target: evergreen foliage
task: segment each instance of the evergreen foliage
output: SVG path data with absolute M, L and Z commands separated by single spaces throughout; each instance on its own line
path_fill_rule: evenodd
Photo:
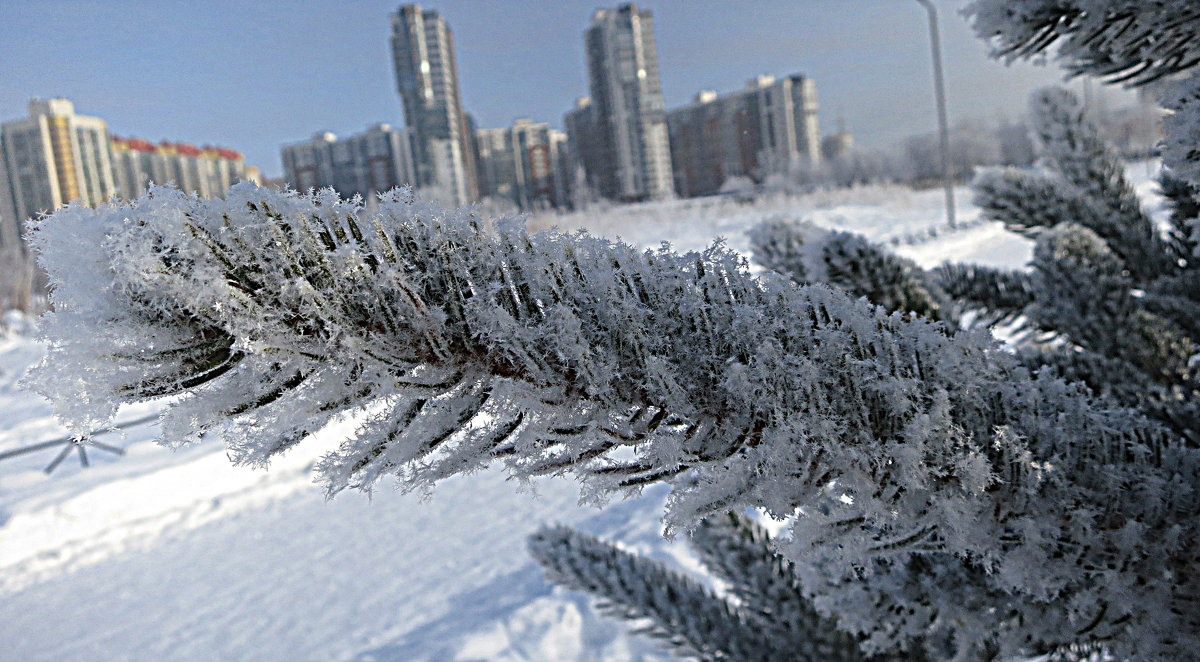
M 745 517 L 729 513 L 705 519 L 688 539 L 705 566 L 728 584 L 729 599 L 718 597 L 698 582 L 668 570 L 660 564 L 622 550 L 613 545 L 566 527 L 545 527 L 529 537 L 530 554 L 543 566 L 549 579 L 568 588 L 583 591 L 599 598 L 601 610 L 637 623 L 650 619 L 651 627 L 640 630 L 665 641 L 677 654 L 706 660 L 826 662 L 883 661 L 905 659 L 897 655 L 864 656 L 856 638 L 837 629 L 833 621 L 820 615 L 804 596 L 790 563 L 772 551 L 767 531 Z
M 1176 257 L 1186 262 L 1197 256 L 1196 250 L 1200 241 L 1200 227 L 1195 226 L 1200 214 L 1200 191 L 1197 186 L 1175 176 L 1168 170 L 1164 170 L 1159 178 L 1160 188 L 1171 209 L 1170 226 L 1168 237 Z
M 747 620 L 755 621 L 772 636 L 775 648 L 798 660 L 884 660 L 901 658 L 899 654 L 873 656 L 869 658 L 861 653 L 858 638 L 838 629 L 835 621 L 820 614 L 806 596 L 796 574 L 794 564 L 774 551 L 771 538 L 766 530 L 747 517 L 730 512 L 711 516 L 702 521 L 689 537 L 689 542 L 706 568 L 725 583 L 728 594 L 737 601 L 738 608 Z M 921 659 L 920 651 L 910 651 L 909 659 Z
M 1064 222 L 1043 235 L 1036 244 L 1033 261 L 1036 298 L 1027 310 L 1034 322 L 1045 328 L 1053 328 L 1083 349 L 1123 360 L 1140 367 L 1143 371 L 1166 380 L 1186 377 L 1186 362 L 1195 349 L 1189 338 L 1167 321 L 1145 310 L 1134 293 L 1134 285 L 1122 262 L 1099 237 L 1084 227 Z
M 970 17 L 976 34 L 992 44 L 994 56 L 1010 61 L 1035 57 L 1050 52 L 1073 75 L 1093 75 L 1134 87 L 1173 77 L 1178 79 L 1162 91 L 1163 105 L 1173 112 L 1165 121 L 1164 161 L 1180 178 L 1200 184 L 1200 77 L 1197 73 L 1200 57 L 1200 5 L 1191 0 L 974 0 L 963 12 Z
M 1032 282 L 1030 274 L 981 266 L 949 263 L 930 271 L 857 234 L 820 228 L 810 223 L 770 220 L 753 227 L 749 234 L 755 262 L 786 276 L 798 284 L 827 283 L 881 306 L 889 312 L 911 313 L 942 322 L 951 331 L 958 328 L 959 318 L 966 309 L 979 314 L 973 325 L 991 326 L 1013 322 L 1032 301 Z M 1013 195 L 1024 206 L 1027 197 Z
M 1029 272 L 1000 269 L 976 264 L 946 263 L 933 270 L 934 277 L 948 296 L 959 301 L 963 309 L 982 309 L 990 324 L 1004 324 L 1010 322 L 1023 313 L 1026 306 L 1033 302 L 1034 293 L 1032 276 Z
M 1090 198 L 1048 175 L 1019 169 L 988 169 L 980 171 L 972 185 L 977 203 L 986 217 L 1005 219 L 1006 226 L 1011 230 L 1026 237 L 1035 238 L 1043 230 L 1054 225 L 1058 219 L 1069 218 L 1086 227 L 1093 229 L 1107 226 L 1106 209 L 1095 204 Z
M 1165 138 L 1162 149 L 1164 165 L 1172 170 L 1178 176 L 1194 184 L 1200 184 L 1200 74 L 1193 69 L 1190 77 L 1182 79 L 1167 87 L 1163 94 L 1164 106 L 1171 113 L 1163 119 Z M 1193 42 L 1199 32 L 1193 32 Z
M 906 650 L 867 656 L 860 650 L 860 639 L 839 630 L 833 620 L 821 615 L 804 593 L 791 562 L 774 552 L 769 533 L 749 518 L 731 512 L 712 516 L 701 522 L 688 540 L 704 567 L 723 583 L 725 598 L 718 597 L 697 582 L 611 544 L 563 526 L 545 527 L 529 538 L 530 553 L 545 570 L 548 579 L 567 588 L 597 596 L 601 610 L 642 626 L 637 631 L 663 640 L 677 655 L 705 660 L 786 660 L 798 662 L 919 662 L 940 659 L 933 651 L 946 654 L 944 642 L 912 640 Z M 1042 657 L 1043 662 L 1102 662 L 1114 660 L 1100 643 L 1092 642 L 1060 646 Z
M 530 554 L 544 569 L 548 578 L 561 585 L 598 596 L 600 608 L 606 613 L 644 625 L 637 632 L 655 637 L 678 654 L 703 660 L 760 661 L 796 659 L 782 643 L 756 621 L 748 620 L 739 609 L 715 595 L 698 581 L 671 571 L 660 564 L 625 551 L 596 538 L 563 526 L 543 528 L 528 538 Z
M 1066 216 L 1061 217 L 1086 226 L 1100 236 L 1125 262 L 1125 266 L 1136 279 L 1143 280 L 1174 273 L 1177 267 L 1152 221 L 1142 209 L 1135 191 L 1124 175 L 1124 166 L 1119 156 L 1106 142 L 1074 94 L 1062 88 L 1047 88 L 1031 94 L 1030 116 L 1043 160 L 1068 190 L 1085 198 L 1102 211 L 1098 217 Z
M 809 223 L 792 223 L 777 220 L 761 223 L 749 233 L 755 260 L 762 265 L 787 276 L 800 285 L 819 282 L 831 284 L 893 312 L 912 313 L 942 322 L 954 329 L 957 310 L 952 301 L 933 278 L 911 260 L 898 256 L 854 233 L 824 230 Z
M 1046 173 L 1007 170 L 986 172 L 976 180 L 976 200 L 985 215 L 1037 239 L 1032 268 L 1032 299 L 1023 311 L 1030 321 L 1059 341 L 1024 353 L 1033 366 L 1051 366 L 1130 406 L 1139 407 L 1196 445 L 1200 445 L 1200 389 L 1194 357 L 1200 349 L 1200 269 L 1187 236 L 1189 185 L 1171 178 L 1164 187 L 1176 202 L 1172 231 L 1163 237 L 1140 206 L 1116 156 L 1105 144 L 1070 92 L 1047 89 L 1035 94 L 1031 112 L 1045 157 Z
M 1200 63 L 1200 46 L 1194 38 L 1200 31 L 1200 7 L 1187 0 L 1159 0 L 1152 2 L 1133 0 L 975 0 L 966 9 L 978 36 L 992 43 L 994 55 L 1010 61 L 1039 55 L 1055 47 L 1058 60 L 1070 73 L 1102 76 L 1113 82 L 1147 83 L 1190 69 Z
M 50 349 L 34 381 L 75 429 L 100 427 L 121 403 L 173 396 L 162 425 L 166 439 L 184 443 L 219 429 L 237 463 L 263 464 L 333 418 L 358 416 L 358 431 L 317 467 L 331 493 L 395 474 L 404 489 L 429 490 L 437 480 L 499 460 L 518 478 L 571 472 L 584 479 L 586 499 L 599 500 L 665 479 L 674 485 L 666 521 L 678 531 L 727 509 L 755 505 L 790 521 L 790 541 L 779 550 L 794 562 L 806 592 L 877 653 L 922 637 L 952 637 L 960 650 L 1038 650 L 1081 638 L 1115 638 L 1147 656 L 1191 649 L 1198 644 L 1196 529 L 1200 457 L 1144 417 L 1046 373 L 1034 374 L 981 330 L 948 335 L 942 325 L 886 311 L 826 287 L 749 276 L 742 259 L 718 244 L 703 253 L 645 252 L 583 234 L 529 233 L 512 221 L 485 224 L 465 210 L 446 212 L 395 191 L 370 218 L 329 191 L 307 196 L 240 185 L 222 200 L 198 200 L 161 187 L 126 205 L 63 209 L 34 227 L 35 241 L 55 282 L 55 311 L 43 323 Z
M 975 183 L 976 201 L 985 216 L 1002 221 L 1013 230 L 1031 236 L 1066 219 L 1083 226 L 1102 237 L 1124 261 L 1123 268 L 1129 270 L 1135 279 L 1145 281 L 1177 271 L 1176 260 L 1149 218 L 1140 207 L 1137 196 L 1123 175 L 1123 165 L 1117 154 L 1107 146 L 1096 127 L 1085 117 L 1082 107 L 1070 92 L 1060 89 L 1047 89 L 1034 93 L 1030 113 L 1048 172 L 1040 173 L 1008 168 L 981 172 Z
M 1172 233 L 1161 236 L 1123 175 L 1123 166 L 1067 91 L 1047 89 L 1034 95 L 1033 124 L 1041 145 L 1045 171 L 1000 170 L 983 173 L 976 181 L 976 199 L 986 216 L 1037 240 L 1031 273 L 1016 273 L 948 263 L 928 276 L 913 264 L 906 271 L 881 269 L 890 256 L 862 238 L 823 232 L 810 226 L 770 222 L 757 227 L 751 237 L 758 261 L 801 282 L 824 280 L 871 299 L 897 310 L 913 283 L 935 278 L 944 296 L 960 301 L 941 308 L 984 309 L 988 322 L 1008 321 L 1024 315 L 1040 331 L 1038 344 L 1022 348 L 1019 355 L 1033 370 L 1044 369 L 1148 413 L 1195 447 L 1200 446 L 1200 394 L 1196 372 L 1200 318 L 1200 269 L 1196 269 L 1192 228 L 1195 200 L 1192 186 L 1175 179 L 1164 184 L 1173 201 Z M 854 255 L 854 266 L 826 269 L 827 254 Z M 872 252 L 827 249 L 844 244 L 871 247 Z M 869 285 L 844 274 L 873 274 Z M 1099 650 L 1085 645 L 1079 651 Z

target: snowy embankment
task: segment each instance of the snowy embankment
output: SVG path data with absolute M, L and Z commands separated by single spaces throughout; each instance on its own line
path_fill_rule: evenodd
M 625 625 L 597 616 L 584 596 L 549 587 L 525 551 L 525 537 L 543 522 L 564 522 L 684 568 L 695 568 L 681 544 L 662 540 L 658 520 L 666 490 L 660 487 L 602 510 L 578 506 L 575 484 L 559 479 L 518 486 L 494 470 L 444 482 L 428 500 L 382 488 L 370 498 L 349 491 L 328 502 L 309 476 L 312 464 L 340 438 L 337 425 L 313 436 L 265 471 L 230 466 L 218 441 L 169 452 L 154 443 L 158 426 L 144 425 L 100 438 L 127 451 L 125 458 L 92 451 L 87 470 L 73 454 L 49 476 L 41 471 L 57 454 L 56 448 L 0 462 L 0 660 L 637 660 L 664 659 L 651 641 L 627 634 Z M 667 240 L 679 250 L 701 249 L 720 235 L 735 249 L 746 250 L 746 229 L 767 218 L 796 218 L 860 232 L 882 242 L 943 223 L 940 192 L 876 188 L 739 204 L 727 199 L 674 201 L 531 219 L 531 227 L 581 228 L 652 248 Z M 17 378 L 41 353 L 28 337 L 0 334 L 0 453 L 63 435 L 45 402 L 17 386 Z M 979 225 L 895 249 L 929 267 L 948 259 L 1014 266 L 1027 261 L 1031 245 L 994 224 Z M 976 218 L 967 188 L 959 188 L 960 219 Z M 121 411 L 119 422 L 153 413 L 154 405 Z
M 707 197 L 592 209 L 566 214 L 549 213 L 533 216 L 528 223 L 534 230 L 555 227 L 565 231 L 584 229 L 595 234 L 620 238 L 636 246 L 655 247 L 667 240 L 676 251 L 702 250 L 719 236 L 733 249 L 748 254 L 750 243 L 745 231 L 764 220 L 805 220 L 822 227 L 860 233 L 930 268 L 948 260 L 1018 267 L 1026 263 L 1031 255 L 1031 243 L 1004 230 L 999 223 L 979 222 L 979 210 L 972 203 L 969 187 L 956 188 L 957 219 L 966 229 L 947 231 L 942 190 L 917 191 L 895 185 L 871 185 L 858 188 L 820 191 L 804 196 L 770 194 L 747 204 L 730 197 Z M 924 237 L 916 243 L 905 243 L 916 234 Z

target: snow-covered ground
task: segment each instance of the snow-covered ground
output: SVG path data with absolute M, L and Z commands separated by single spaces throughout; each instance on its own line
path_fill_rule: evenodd
M 331 429 L 304 443 L 265 472 L 231 466 L 217 443 L 172 452 L 154 444 L 155 426 L 148 425 L 106 442 L 129 449 L 125 458 L 90 452 L 91 467 L 83 470 L 74 456 L 48 477 L 41 470 L 55 454 L 53 450 L 0 462 L 0 660 L 659 660 L 651 643 L 625 636 L 622 626 L 594 615 L 583 597 L 551 589 L 524 551 L 525 537 L 542 522 L 565 522 L 667 559 L 675 552 L 660 538 L 657 517 L 665 491 L 661 488 L 604 510 L 577 506 L 574 486 L 565 481 L 545 481 L 527 488 L 507 481 L 496 470 L 445 482 L 429 502 L 382 488 L 371 497 L 349 492 L 327 502 L 309 470 L 339 432 Z M 33 341 L 12 336 L 0 342 L 0 452 L 61 434 L 45 401 L 12 387 L 12 380 L 40 353 Z M 123 411 L 121 420 L 136 418 L 141 412 Z
M 40 470 L 58 453 L 55 449 L 0 461 L 0 660 L 664 660 L 651 641 L 629 635 L 623 625 L 596 615 L 585 597 L 548 586 L 524 549 L 525 537 L 543 522 L 564 522 L 684 568 L 695 568 L 682 545 L 662 540 L 658 520 L 666 490 L 660 487 L 602 510 L 577 505 L 575 485 L 562 479 L 518 486 L 494 469 L 443 483 L 429 501 L 381 488 L 373 496 L 345 492 L 330 502 L 310 478 L 311 465 L 338 440 L 339 429 L 322 430 L 264 471 L 232 467 L 216 442 L 171 452 L 155 444 L 156 425 L 148 424 L 100 439 L 128 451 L 123 459 L 92 450 L 86 470 L 73 454 L 50 476 Z M 880 241 L 909 236 L 944 223 L 940 192 L 875 187 L 739 204 L 722 198 L 666 202 L 531 219 L 532 227 L 581 228 L 653 248 L 664 240 L 683 250 L 700 249 L 720 235 L 739 251 L 747 248 L 746 229 L 766 218 L 796 218 L 860 232 Z M 17 385 L 20 374 L 41 354 L 38 344 L 19 334 L 0 332 L 0 453 L 62 435 L 47 403 Z M 948 259 L 1018 267 L 1029 259 L 1030 243 L 986 222 L 895 249 L 929 267 Z M 977 218 L 967 189 L 959 188 L 960 220 Z M 154 411 L 154 404 L 122 411 L 119 421 L 134 420 Z M 1148 176 L 1141 176 L 1138 190 L 1149 192 Z
M 665 240 L 679 251 L 702 250 L 717 237 L 723 238 L 731 248 L 747 254 L 750 248 L 746 230 L 764 220 L 806 220 L 820 226 L 856 232 L 882 243 L 895 243 L 895 250 L 931 268 L 946 260 L 1020 266 L 1029 260 L 1031 244 L 1004 230 L 998 222 L 979 225 L 979 209 L 972 204 L 969 187 L 958 187 L 955 191 L 957 221 L 971 228 L 951 233 L 946 228 L 943 192 L 939 189 L 916 191 L 895 185 L 871 185 L 858 188 L 821 191 L 804 196 L 771 194 L 747 203 L 725 196 L 687 199 L 635 205 L 611 206 L 565 214 L 547 213 L 530 217 L 529 226 L 536 229 L 556 227 L 562 230 L 585 229 L 595 234 L 618 237 L 634 245 L 656 247 Z M 906 243 L 913 235 L 922 235 L 920 246 Z M 936 234 L 933 241 L 924 241 L 931 232 Z

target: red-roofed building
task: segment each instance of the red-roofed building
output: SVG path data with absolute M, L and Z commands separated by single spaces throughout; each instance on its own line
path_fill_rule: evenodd
M 243 155 L 236 150 L 207 144 L 201 147 L 188 143 L 163 140 L 156 144 L 141 138 L 127 138 L 113 137 L 111 141 L 112 162 L 120 196 L 134 198 L 144 192 L 151 182 L 158 184 L 172 183 L 182 190 L 205 197 L 221 197 L 230 186 L 249 177 Z

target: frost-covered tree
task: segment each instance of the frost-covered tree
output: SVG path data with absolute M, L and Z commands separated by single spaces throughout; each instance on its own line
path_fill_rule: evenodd
M 1037 241 L 1031 273 L 1007 272 L 968 265 L 946 265 L 929 274 L 863 239 L 799 224 L 764 223 L 751 234 L 756 257 L 763 264 L 787 274 L 797 282 L 826 281 L 892 310 L 922 313 L 922 306 L 909 295 L 916 285 L 936 279 L 941 294 L 958 300 L 962 308 L 985 308 L 992 323 L 1024 316 L 1042 332 L 1037 346 L 1020 349 L 1019 356 L 1034 370 L 1046 369 L 1148 413 L 1195 446 L 1200 445 L 1200 387 L 1196 378 L 1200 285 L 1192 226 L 1195 210 L 1194 188 L 1172 177 L 1162 184 L 1173 203 L 1172 228 L 1166 235 L 1159 233 L 1124 177 L 1122 165 L 1068 92 L 1050 89 L 1034 95 L 1033 117 L 1047 171 L 1008 170 L 987 172 L 976 181 L 977 201 L 986 215 Z M 852 265 L 829 270 L 830 256 L 852 256 Z M 856 252 L 839 248 L 845 245 L 861 246 Z M 1079 654 L 1095 649 L 1085 645 Z
M 1037 228 L 1069 219 L 1095 232 L 1120 255 L 1133 277 L 1143 280 L 1174 272 L 1179 265 L 1141 206 L 1133 187 L 1125 178 L 1123 161 L 1105 141 L 1096 125 L 1087 118 L 1084 107 L 1071 92 L 1060 88 L 1046 88 L 1031 95 L 1030 112 L 1034 133 L 1039 142 L 1040 154 L 1047 166 L 1048 173 L 1033 173 L 1016 170 L 993 171 L 982 176 L 976 185 L 977 199 L 986 213 L 1013 227 Z M 1031 209 L 1021 210 L 1010 201 L 1014 196 L 1024 196 Z M 998 208 L 1004 193 L 1009 195 L 1009 209 Z
M 61 210 L 33 227 L 33 240 L 54 280 L 54 312 L 43 322 L 49 354 L 33 379 L 73 429 L 82 433 L 106 423 L 121 403 L 173 396 L 163 417 L 164 438 L 182 444 L 219 430 L 236 462 L 260 465 L 333 419 L 354 416 L 358 429 L 317 468 L 331 493 L 394 474 L 404 489 L 428 490 L 440 479 L 499 461 L 516 478 L 571 473 L 583 479 L 585 497 L 597 502 L 662 480 L 673 484 L 666 520 L 673 530 L 688 530 L 709 514 L 752 505 L 788 522 L 789 539 L 775 546 L 794 566 L 805 593 L 875 653 L 925 637 L 948 637 L 962 651 L 1042 652 L 1076 640 L 1105 640 L 1145 656 L 1169 658 L 1200 646 L 1198 518 L 1199 453 L 1137 412 L 1045 372 L 1035 374 L 981 330 L 956 333 L 925 318 L 893 314 L 823 285 L 798 286 L 779 277 L 751 277 L 742 258 L 718 244 L 702 253 L 645 252 L 584 234 L 528 233 L 515 221 L 483 222 L 467 210 L 445 211 L 394 191 L 371 216 L 328 191 L 310 195 L 270 191 L 244 183 L 222 200 L 199 200 L 162 187 L 126 204 Z
M 1135 86 L 1148 84 L 1167 78 L 1178 78 L 1163 91 L 1163 105 L 1173 113 L 1165 119 L 1164 161 L 1179 177 L 1200 184 L 1200 73 L 1200 4 L 1190 0 L 974 0 L 965 10 L 978 36 L 992 43 L 994 56 L 1010 61 L 1038 56 L 1052 51 L 1059 62 L 1073 75 L 1094 75 L 1106 80 Z
M 725 583 L 728 598 L 719 597 L 697 580 L 688 579 L 658 563 L 564 526 L 546 527 L 529 537 L 530 552 L 554 583 L 597 596 L 601 610 L 639 625 L 637 632 L 651 635 L 665 642 L 675 654 L 706 660 L 824 662 L 858 662 L 868 660 L 923 659 L 918 650 L 915 657 L 895 655 L 866 656 L 861 652 L 857 638 L 838 629 L 832 620 L 819 614 L 804 594 L 791 563 L 774 552 L 766 530 L 745 517 L 729 513 L 703 519 L 688 539 L 706 568 Z
M 554 583 L 595 596 L 602 612 L 631 621 L 639 634 L 648 634 L 664 642 L 670 651 L 681 657 L 728 661 L 781 660 L 796 662 L 877 662 L 938 660 L 947 656 L 948 643 L 931 638 L 909 641 L 907 649 L 872 655 L 862 653 L 860 639 L 839 629 L 835 621 L 821 614 L 806 596 L 791 562 L 777 554 L 767 530 L 747 517 L 728 512 L 704 519 L 687 539 L 705 569 L 721 583 L 724 597 L 719 597 L 699 582 L 686 578 L 658 563 L 564 526 L 544 527 L 529 538 L 530 553 Z M 1064 645 L 1042 657 L 1042 662 L 1110 662 L 1113 658 L 1097 643 Z
M 1198 255 L 1197 249 L 1200 244 L 1200 226 L 1196 223 L 1200 215 L 1200 188 L 1175 176 L 1168 170 L 1164 170 L 1159 179 L 1160 189 L 1170 206 L 1170 226 L 1167 239 L 1173 244 L 1172 249 L 1175 254 L 1186 261 Z
M 891 312 L 898 311 L 915 314 L 953 325 L 956 313 L 952 300 L 931 276 L 911 260 L 898 256 L 854 233 L 824 230 L 809 223 L 795 223 L 779 220 L 771 220 L 754 227 L 749 234 L 755 259 L 759 264 L 786 275 L 798 284 L 817 282 L 835 285 L 856 296 L 863 297 Z
M 1043 155 L 1044 171 L 1005 170 L 985 172 L 976 180 L 976 200 L 985 215 L 1037 240 L 1031 275 L 1031 298 L 1021 311 L 1056 341 L 1024 355 L 1033 365 L 1050 365 L 1068 378 L 1083 381 L 1096 391 L 1111 394 L 1127 405 L 1139 407 L 1200 446 L 1200 384 L 1193 358 L 1200 349 L 1200 267 L 1189 230 L 1190 185 L 1170 177 L 1163 186 L 1176 202 L 1170 232 L 1162 234 L 1141 207 L 1133 188 L 1125 179 L 1121 160 L 1108 148 L 1071 93 L 1052 89 L 1034 94 L 1031 114 Z
M 1040 345 L 1020 351 L 1019 356 L 1033 369 L 1046 368 L 1150 414 L 1195 446 L 1200 445 L 1200 395 L 1195 364 L 1200 314 L 1200 276 L 1195 251 L 1196 191 L 1187 183 L 1169 176 L 1162 184 L 1173 205 L 1171 231 L 1160 235 L 1123 175 L 1123 166 L 1068 92 L 1048 89 L 1035 95 L 1032 113 L 1046 171 L 1011 170 L 987 172 L 976 181 L 977 200 L 986 215 L 1037 241 L 1031 273 L 1009 272 L 967 265 L 946 265 L 929 274 L 859 237 L 819 230 L 802 224 L 764 223 L 751 234 L 756 260 L 801 282 L 827 281 L 892 310 L 928 314 L 921 302 L 910 295 L 916 286 L 935 281 L 942 297 L 958 301 L 958 308 L 984 308 L 989 323 L 1023 316 L 1043 332 Z M 1100 649 L 1091 644 L 1065 647 L 1057 657 L 1084 656 Z M 851 255 L 851 266 L 827 267 Z M 939 308 L 953 311 L 957 306 L 948 301 Z M 862 247 L 848 252 L 846 245 Z
M 1012 169 L 985 171 L 975 181 L 976 200 L 986 216 L 1038 241 L 1031 273 L 1009 272 L 967 265 L 947 265 L 930 274 L 860 237 L 781 222 L 763 223 L 751 235 L 757 261 L 802 282 L 823 280 L 892 310 L 930 315 L 929 296 L 913 297 L 913 292 L 937 293 L 938 310 L 972 309 L 982 309 L 986 323 L 1007 322 L 1022 316 L 1042 331 L 1040 346 L 1021 353 L 1034 369 L 1049 365 L 1069 380 L 1076 380 L 1154 416 L 1196 445 L 1200 443 L 1200 385 L 1194 358 L 1200 342 L 1200 261 L 1196 257 L 1194 187 L 1170 175 L 1163 185 L 1174 205 L 1170 232 L 1161 234 L 1124 177 L 1122 161 L 1107 145 L 1072 94 L 1064 90 L 1050 89 L 1033 94 L 1031 116 L 1045 166 L 1043 171 Z

